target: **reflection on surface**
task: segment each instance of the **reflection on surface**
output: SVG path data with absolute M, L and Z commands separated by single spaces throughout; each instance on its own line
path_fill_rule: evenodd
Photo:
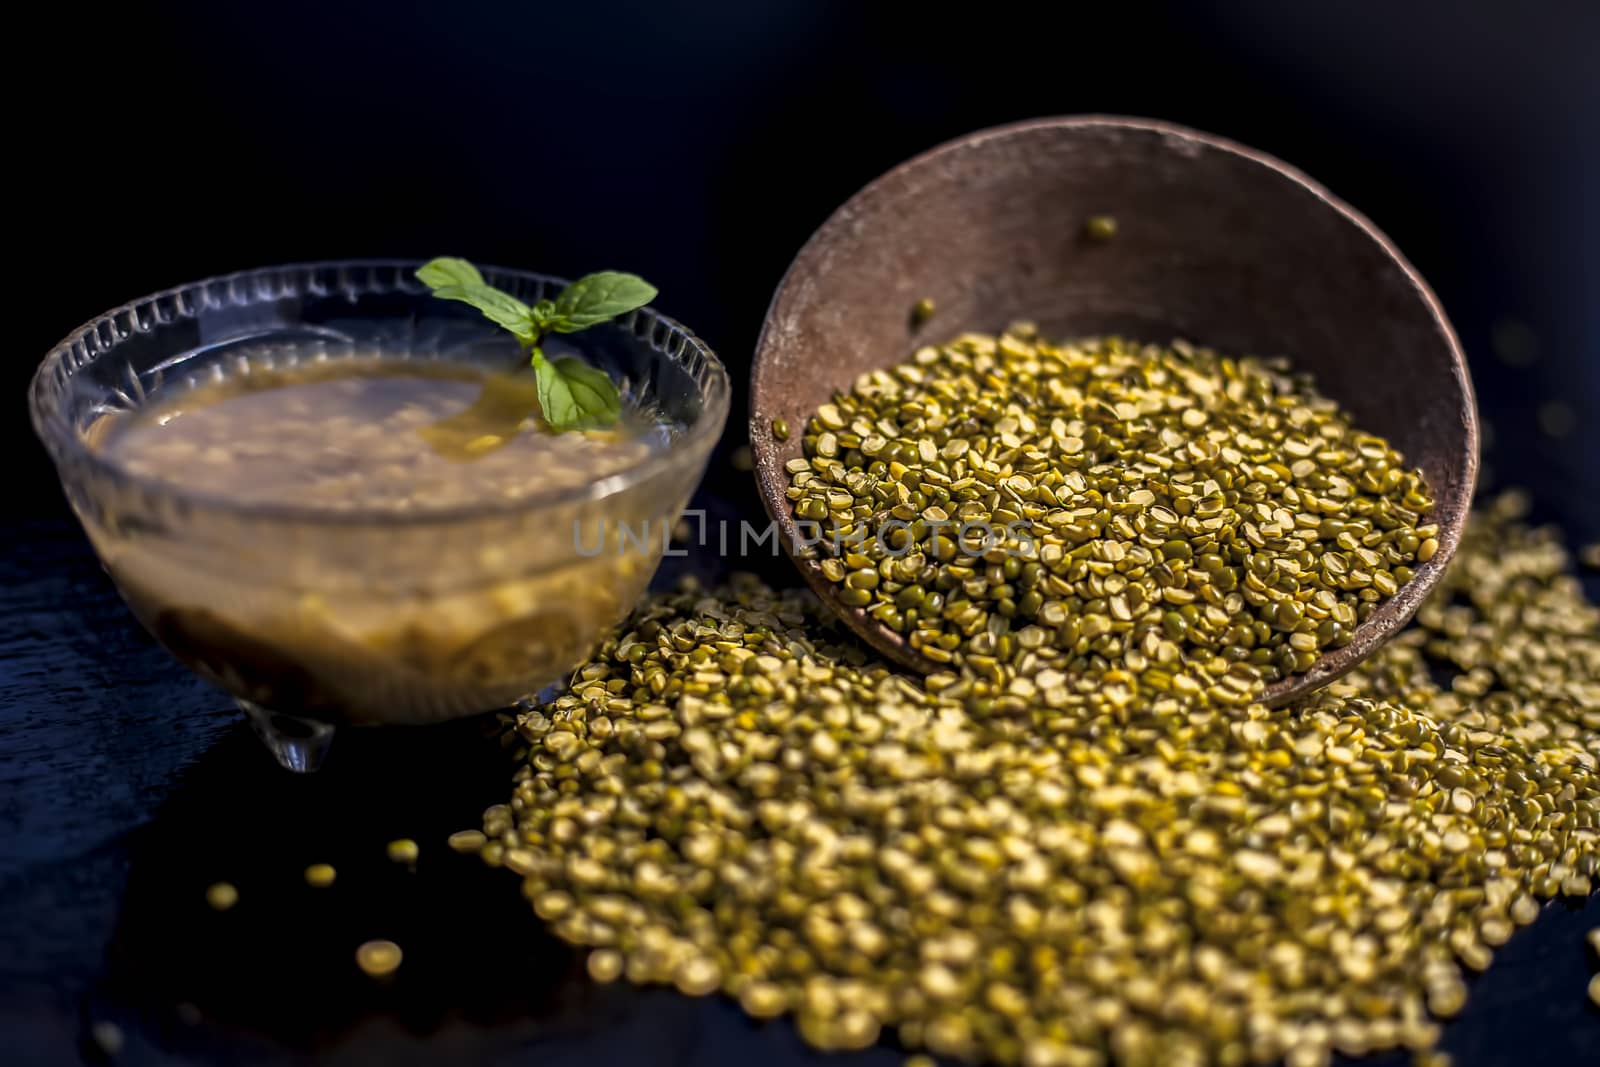
M 553 1018 L 572 1009 L 581 1017 L 597 1006 L 572 952 L 546 935 L 520 896 L 516 877 L 450 851 L 443 842 L 451 831 L 476 823 L 480 809 L 502 798 L 509 769 L 499 746 L 482 736 L 487 722 L 479 718 L 434 728 L 344 731 L 321 773 L 290 775 L 276 766 L 241 722 L 184 774 L 176 790 L 131 842 L 128 884 L 108 951 L 102 992 L 109 1001 L 166 1024 L 157 1033 L 173 1052 L 200 1054 L 216 1041 L 264 1041 L 270 1046 L 344 1045 L 359 1027 L 365 1053 L 438 1031 L 449 1046 L 465 1054 L 492 1027 L 502 1037 L 532 1038 Z M 376 983 L 356 969 L 355 947 L 375 937 L 394 940 L 404 948 L 405 964 L 389 982 Z M 386 842 L 401 837 L 415 838 L 422 850 L 414 872 L 387 859 Z M 222 914 L 206 906 L 205 888 L 218 880 L 238 887 L 239 904 Z M 328 889 L 309 888 L 302 872 L 313 863 L 332 864 L 338 877 Z

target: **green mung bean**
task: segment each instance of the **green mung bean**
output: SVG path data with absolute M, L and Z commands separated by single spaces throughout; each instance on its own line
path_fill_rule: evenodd
M 101 1020 L 93 1023 L 90 1028 L 90 1036 L 95 1045 L 106 1058 L 114 1058 L 120 1055 L 125 1045 L 125 1039 L 122 1029 L 115 1023 L 108 1020 Z
M 401 964 L 403 957 L 402 949 L 396 943 L 386 940 L 370 940 L 358 946 L 355 955 L 357 965 L 364 973 L 374 978 L 383 978 L 393 974 Z
M 238 891 L 232 884 L 225 882 L 219 882 L 210 886 L 206 892 L 206 898 L 209 905 L 215 910 L 221 912 L 228 911 L 237 904 L 239 897 Z
M 479 852 L 484 848 L 488 839 L 484 832 L 473 830 L 466 830 L 451 834 L 447 840 L 448 846 L 454 851 L 464 853 Z
M 1513 497 L 1482 509 L 1417 623 L 1336 684 L 1278 712 L 1255 703 L 1260 670 L 1244 662 L 1214 666 L 1215 701 L 1182 664 L 1168 614 L 1205 633 L 1239 628 L 1210 600 L 1138 609 L 1155 622 L 1133 650 L 1150 662 L 1140 669 L 1096 649 L 1111 636 L 1068 595 L 1038 614 L 1060 656 L 1041 666 L 1050 645 L 1023 644 L 1004 686 L 987 685 L 972 655 L 925 680 L 898 675 L 842 636 L 808 594 L 775 593 L 747 577 L 715 592 L 693 586 L 647 599 L 576 674 L 569 692 L 512 724 L 528 751 L 510 802 L 484 818 L 520 840 L 522 890 L 561 938 L 591 947 L 591 975 L 730 995 L 755 1018 L 793 1013 L 802 1038 L 821 1049 L 861 1047 L 889 1028 L 907 1048 L 1010 1064 L 1324 1063 L 1335 1049 L 1354 1055 L 1405 1046 L 1431 1062 L 1440 1018 L 1460 1012 L 1468 996 L 1461 967 L 1476 969 L 1564 886 L 1587 891 L 1600 866 L 1600 613 L 1584 600 L 1556 536 L 1522 527 Z M 1126 595 L 1134 580 L 1114 563 L 1080 578 L 1102 599 Z M 1460 674 L 1442 687 L 1430 673 L 1441 665 Z M 999 641 L 981 622 L 967 640 Z M 1325 614 L 1324 597 L 1300 602 Z
M 1126 671 L 1136 690 L 1152 666 L 1146 646 L 1153 637 L 1170 641 L 1177 660 L 1160 665 L 1155 684 L 1201 693 L 1202 703 L 1236 704 L 1263 685 L 1308 668 L 1322 651 L 1347 645 L 1352 630 L 1438 552 L 1437 529 L 1422 522 L 1433 501 L 1425 483 L 1382 438 L 1359 431 L 1337 407 L 1275 363 L 1230 357 L 1181 342 L 1159 347 L 1110 338 L 1055 345 L 1023 323 L 996 337 L 967 333 L 942 346 L 927 346 L 895 370 L 867 378 L 819 409 L 802 438 L 813 465 L 793 468 L 789 493 L 799 518 L 824 523 L 845 513 L 900 520 L 861 523 L 854 552 L 873 568 L 915 558 L 918 566 L 869 588 L 856 577 L 824 570 L 845 605 L 865 609 L 930 661 L 974 668 L 971 699 L 991 702 L 1014 678 L 1044 668 L 1067 669 L 1066 701 L 1051 713 L 1087 713 L 1104 698 L 1083 669 Z M 844 449 L 840 432 L 858 426 L 882 427 L 869 459 Z M 1219 674 L 1240 661 L 1252 665 L 1244 689 L 1222 690 Z M 1034 625 L 1052 628 L 1042 641 L 1022 643 L 1013 636 Z M 940 612 L 905 613 L 933 593 L 943 598 Z M 1024 558 L 1030 562 L 1027 587 L 1017 588 Z
M 591 977 L 597 982 L 604 984 L 615 980 L 622 975 L 625 964 L 624 956 L 612 949 L 597 949 L 588 956 L 586 967 Z
M 386 855 L 391 861 L 413 867 L 419 858 L 420 851 L 416 842 L 410 839 L 397 839 L 388 843 L 386 847 Z
M 1107 241 L 1113 238 L 1117 232 L 1117 222 L 1114 216 L 1101 214 L 1090 217 L 1085 225 L 1085 233 L 1088 238 L 1095 241 Z
M 332 885 L 336 879 L 336 870 L 332 865 L 321 863 L 308 866 L 304 872 L 304 878 L 307 884 L 314 888 L 326 888 Z

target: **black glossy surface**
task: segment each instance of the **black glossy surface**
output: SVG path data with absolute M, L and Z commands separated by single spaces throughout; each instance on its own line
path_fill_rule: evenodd
M 281 773 L 222 696 L 189 677 L 132 624 L 68 516 L 22 412 L 25 381 L 45 349 L 90 315 L 163 286 L 257 264 L 352 255 L 458 255 L 571 275 L 608 266 L 639 271 L 662 289 L 661 307 L 705 336 L 741 381 L 772 287 L 811 229 L 864 182 L 908 155 L 984 125 L 1044 114 L 1099 111 L 1167 118 L 1259 146 L 1306 170 L 1383 227 L 1434 286 L 1461 335 L 1496 442 L 1485 456 L 1496 483 L 1532 487 L 1539 518 L 1566 523 L 1573 544 L 1600 538 L 1600 137 L 1600 10 L 1590 3 L 1491 6 L 1485 3 L 1128 5 L 1126 15 L 1065 4 L 1056 23 L 863 4 L 530 5 L 171 1 L 86 15 L 79 4 L 41 7 L 9 72 L 31 78 L 7 129 L 26 227 L 10 254 L 30 272 L 8 321 L 5 517 L 0 520 L 0 1063 L 76 1063 L 89 1020 L 114 1019 L 127 1037 L 120 1063 L 438 1063 L 896 1066 L 897 1049 L 836 1058 L 806 1053 L 787 1024 L 754 1026 L 724 1001 L 589 985 L 571 953 L 542 934 L 511 878 L 448 852 L 442 838 L 506 795 L 510 770 L 470 723 L 417 731 L 345 733 L 316 778 Z M 1461 1067 L 1600 1063 L 1600 1016 L 1584 1007 L 1584 929 L 1600 924 L 1600 898 L 1580 910 L 1558 903 L 1502 950 L 1443 1041 Z M 399 940 L 408 956 L 393 985 L 375 988 L 352 967 L 354 945 L 373 935 Z M 723 515 L 761 515 L 748 475 L 732 474 L 721 455 L 708 485 Z M 1491 339 L 1508 320 L 1524 323 L 1539 341 L 1537 358 L 1516 368 L 1493 357 Z M 1580 416 L 1572 437 L 1541 436 L 1534 411 L 1559 397 Z M 388 864 L 383 844 L 406 833 L 425 848 L 415 877 Z M 203 904 L 204 887 L 221 877 L 241 887 L 240 906 L 218 917 Z M 319 894 L 300 880 L 309 862 L 333 862 L 340 880 Z M 183 1001 L 200 1009 L 198 1026 L 179 1020 Z
M 82 1053 L 89 1021 L 115 1020 L 127 1036 L 124 1063 L 286 1062 L 313 1054 L 329 1063 L 747 1064 L 896 1065 L 901 1054 L 888 1044 L 851 1058 L 822 1057 L 804 1048 L 787 1023 L 753 1025 L 728 1002 L 589 983 L 577 954 L 545 933 L 519 894 L 518 879 L 446 848 L 449 832 L 475 826 L 481 808 L 506 799 L 512 765 L 478 719 L 430 728 L 344 730 L 321 773 L 300 777 L 281 771 L 222 696 L 184 673 L 131 621 L 74 525 L 43 520 L 12 529 L 0 569 L 0 789 L 0 1028 L 23 1062 L 65 1062 Z M 1582 906 L 1557 902 L 1499 953 L 1444 1040 L 1461 1067 L 1522 1064 L 1531 1047 L 1545 1064 L 1583 1063 L 1600 1054 L 1600 1017 L 1585 1005 L 1585 930 L 1600 925 L 1600 895 Z M 397 940 L 407 955 L 394 981 L 374 984 L 352 965 L 354 946 L 376 936 Z M 414 874 L 387 861 L 384 846 L 401 835 L 417 839 L 423 855 Z M 240 904 L 219 915 L 205 905 L 204 889 L 219 879 L 239 887 Z M 330 890 L 306 887 L 301 871 L 316 862 L 332 863 L 340 873 Z M 1395 1067 L 1408 1061 L 1397 1053 L 1363 1062 Z M 733 511 L 713 500 L 711 524 Z M 184 1021 L 184 1003 L 198 1009 L 198 1024 Z M 669 570 L 707 569 L 687 558 Z

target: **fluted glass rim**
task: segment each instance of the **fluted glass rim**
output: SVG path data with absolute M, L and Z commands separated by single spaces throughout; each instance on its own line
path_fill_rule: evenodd
M 700 413 L 680 434 L 634 463 L 592 483 L 501 500 L 401 511 L 374 508 L 345 510 L 231 498 L 222 494 L 189 490 L 173 482 L 128 471 L 88 445 L 63 411 L 64 381 L 95 360 L 106 357 L 132 332 L 149 332 L 213 308 L 219 290 L 240 306 L 297 293 L 332 294 L 318 279 L 318 273 L 393 270 L 397 276 L 387 286 L 345 287 L 356 292 L 394 291 L 423 294 L 428 288 L 410 274 L 427 260 L 404 258 L 360 258 L 300 262 L 228 272 L 161 290 L 120 305 L 85 322 L 48 350 L 30 382 L 29 403 L 31 421 L 64 483 L 70 470 L 119 490 L 130 490 L 157 504 L 164 502 L 250 520 L 330 526 L 419 525 L 469 521 L 593 503 L 653 480 L 703 456 L 722 432 L 731 404 L 731 387 L 726 368 L 703 340 L 678 321 L 647 306 L 614 320 L 642 343 L 685 370 L 699 391 Z M 515 280 L 555 292 L 571 283 L 568 278 L 515 268 L 478 265 L 490 285 Z

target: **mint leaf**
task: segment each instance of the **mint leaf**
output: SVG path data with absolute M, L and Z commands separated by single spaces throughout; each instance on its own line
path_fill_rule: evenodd
M 606 271 L 588 275 L 575 281 L 559 294 L 554 301 L 554 316 L 549 327 L 560 333 L 576 332 L 610 320 L 649 303 L 657 294 L 657 290 L 638 276 L 622 272 Z
M 564 357 L 550 362 L 536 350 L 533 359 L 539 400 L 545 421 L 558 432 L 576 429 L 603 429 L 614 425 L 620 416 L 621 402 L 617 387 L 604 372 L 573 357 Z
M 513 333 L 526 344 L 536 344 L 540 334 L 531 310 L 525 303 L 510 295 L 483 283 L 462 285 L 451 285 L 435 288 L 432 295 L 439 298 L 461 301 L 476 308 L 491 320 Z
M 432 289 L 454 286 L 485 285 L 484 280 L 480 272 L 469 262 L 463 259 L 450 257 L 440 257 L 434 259 L 416 271 L 415 276 Z
M 533 307 L 485 282 L 480 272 L 469 261 L 441 256 L 416 270 L 416 277 L 430 287 L 435 297 L 468 303 L 517 337 L 531 352 L 538 398 L 546 422 L 554 431 L 606 428 L 620 418 L 621 402 L 617 387 L 604 372 L 571 357 L 547 361 L 538 347 L 549 332 L 573 333 L 604 322 L 648 304 L 658 291 L 638 276 L 621 272 L 599 272 L 580 278 L 551 300 L 539 300 Z

